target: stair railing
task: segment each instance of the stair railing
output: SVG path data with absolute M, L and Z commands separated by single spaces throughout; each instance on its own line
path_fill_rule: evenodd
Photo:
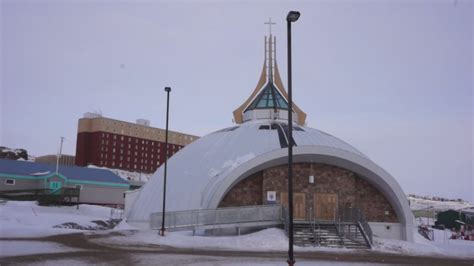
M 371 246 L 373 242 L 372 235 L 372 231 L 362 212 L 359 208 L 346 207 L 340 209 L 339 214 L 340 222 L 339 222 L 342 226 L 342 230 L 340 230 L 340 235 L 351 238 L 357 238 L 358 228 L 368 245 Z M 349 224 L 351 223 L 357 225 L 353 233 L 352 226 Z
M 313 238 L 315 242 L 315 245 L 319 246 L 320 244 L 320 238 L 319 231 L 320 233 L 319 227 L 319 223 L 316 223 L 316 221 L 313 208 L 310 205 L 309 210 L 309 221 L 312 233 L 313 233 Z M 316 226 L 318 227 L 318 231 L 316 231 Z
M 283 222 L 285 232 L 288 237 L 289 223 L 289 213 L 286 207 L 282 205 L 281 208 L 281 216 L 280 218 Z

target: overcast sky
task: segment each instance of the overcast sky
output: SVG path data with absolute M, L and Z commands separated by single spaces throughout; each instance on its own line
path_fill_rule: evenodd
M 152 126 L 164 128 L 166 104 L 164 86 L 171 86 L 170 129 L 203 136 L 215 130 L 232 125 L 232 111 L 245 100 L 257 84 L 263 61 L 263 39 L 268 30 L 264 23 L 270 17 L 276 22 L 273 31 L 277 37 L 277 59 L 286 85 L 286 33 L 285 16 L 289 10 L 299 10 L 302 14 L 300 20 L 293 25 L 293 75 L 294 101 L 308 114 L 307 125 L 320 129 L 349 142 L 393 175 L 401 185 L 405 192 L 474 200 L 473 161 L 473 115 L 474 111 L 473 80 L 473 0 L 391 1 L 259 1 L 233 1 L 226 3 L 211 1 L 123 1 L 1 1 L 1 76 L 0 109 L 0 145 L 15 148 L 25 148 L 33 155 L 55 154 L 58 149 L 60 136 L 66 136 L 63 151 L 68 154 L 75 154 L 77 123 L 85 112 L 101 111 L 106 117 L 133 122 L 138 118 L 150 119 Z

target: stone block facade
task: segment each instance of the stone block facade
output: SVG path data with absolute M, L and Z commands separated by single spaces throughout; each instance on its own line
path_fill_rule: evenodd
M 383 194 L 371 184 L 351 171 L 338 167 L 325 164 L 315 163 L 296 163 L 293 169 L 293 188 L 295 193 L 305 193 L 305 209 L 309 214 L 311 208 L 315 207 L 315 194 L 328 194 L 337 195 L 337 204 L 338 208 L 347 207 L 353 207 L 361 209 L 367 221 L 374 222 L 398 222 L 398 219 L 392 207 Z M 280 165 L 263 170 L 252 175 L 244 179 L 237 184 L 226 194 L 219 207 L 242 206 L 257 205 L 266 204 L 267 191 L 275 191 L 277 196 L 276 202 L 281 204 L 281 193 L 287 192 L 288 176 L 288 170 L 287 165 Z M 309 183 L 310 176 L 314 176 L 314 183 Z
M 237 184 L 225 195 L 224 199 L 220 203 L 219 207 L 228 207 L 243 206 L 262 205 L 262 196 L 263 190 L 262 185 L 263 173 L 264 172 L 260 171 L 246 178 Z

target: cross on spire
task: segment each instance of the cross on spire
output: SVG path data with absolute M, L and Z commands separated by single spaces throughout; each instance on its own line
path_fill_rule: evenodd
M 271 29 L 272 25 L 274 25 L 277 23 L 273 22 L 272 23 L 271 17 L 270 17 L 268 22 L 266 22 L 263 24 L 269 25 L 269 33 L 271 36 L 272 32 L 271 34 Z

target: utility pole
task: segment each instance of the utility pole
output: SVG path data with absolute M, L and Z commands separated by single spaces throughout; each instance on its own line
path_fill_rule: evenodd
M 64 138 L 62 135 L 60 138 L 61 139 L 60 144 L 60 149 L 58 154 L 57 155 L 56 170 L 56 176 L 58 176 L 59 162 L 60 156 L 61 158 L 62 149 Z
M 169 100 L 171 89 L 171 87 L 165 87 L 165 91 L 167 94 L 166 120 L 165 139 L 165 148 L 164 153 L 165 151 L 164 170 L 164 174 L 163 193 L 163 197 L 162 218 L 162 224 L 160 232 L 161 236 L 165 236 L 165 218 L 166 212 L 165 214 L 166 200 L 166 191 L 167 171 L 168 150 L 168 131 L 169 111 Z

